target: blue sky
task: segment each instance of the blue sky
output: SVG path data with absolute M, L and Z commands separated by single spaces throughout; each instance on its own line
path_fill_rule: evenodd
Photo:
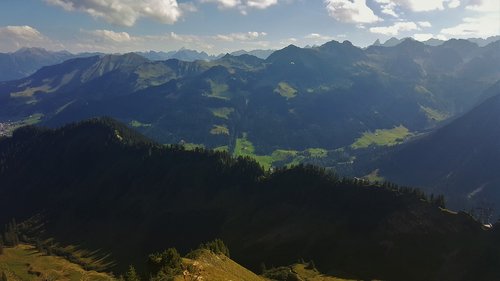
M 321 44 L 331 40 L 348 40 L 359 46 L 368 46 L 377 39 L 383 41 L 393 37 L 412 37 L 418 40 L 480 37 L 484 38 L 500 34 L 500 0 L 495 0 L 1 0 L 0 5 L 0 52 L 10 52 L 22 47 L 41 47 L 52 50 L 66 49 L 72 52 L 97 51 L 104 52 L 122 52 L 151 50 L 160 51 L 176 50 L 182 47 L 204 51 L 215 54 L 243 49 L 277 49 L 292 44 L 300 46 Z

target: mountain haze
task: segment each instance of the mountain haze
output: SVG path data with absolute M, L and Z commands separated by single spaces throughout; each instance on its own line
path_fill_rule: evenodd
M 57 64 L 69 59 L 76 57 L 77 56 L 65 51 L 56 52 L 48 51 L 41 48 L 22 48 L 12 53 L 0 53 L 0 81 L 5 81 L 23 78 L 32 74 L 43 66 L 47 66 Z

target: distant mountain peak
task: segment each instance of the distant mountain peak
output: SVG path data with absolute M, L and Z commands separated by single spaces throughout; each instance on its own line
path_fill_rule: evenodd
M 350 46 L 354 46 L 351 41 L 347 40 L 344 40 L 342 43 L 342 44 Z
M 394 37 L 391 37 L 391 38 L 384 42 L 383 45 L 383 46 L 388 47 L 392 47 L 397 45 L 401 43 L 402 39 L 401 40 Z
M 478 47 L 478 44 L 465 39 L 449 39 L 443 43 L 443 46 L 461 46 L 474 47 Z
M 120 54 L 111 54 L 105 55 L 100 59 L 104 63 L 120 63 L 130 65 L 138 65 L 149 61 L 148 59 L 138 54 L 131 52 L 132 53 Z

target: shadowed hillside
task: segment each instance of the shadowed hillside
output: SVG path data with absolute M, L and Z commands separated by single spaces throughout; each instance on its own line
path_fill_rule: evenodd
M 498 249 L 497 245 L 488 243 L 495 233 L 482 230 L 479 224 L 464 213 L 455 214 L 439 208 L 439 202 L 428 199 L 419 192 L 390 185 L 376 186 L 360 181 L 341 179 L 319 168 L 302 166 L 265 173 L 257 163 L 249 159 L 234 159 L 226 153 L 199 150 L 187 151 L 178 146 L 165 147 L 154 143 L 111 119 L 93 119 L 54 130 L 26 127 L 16 130 L 12 137 L 0 141 L 0 204 L 4 210 L 0 215 L 0 223 L 5 223 L 14 217 L 20 222 L 40 213 L 42 228 L 28 231 L 28 236 L 53 237 L 62 244 L 77 244 L 84 248 L 109 253 L 118 266 L 115 270 L 124 270 L 127 264 L 141 264 L 149 253 L 174 246 L 184 253 L 203 242 L 219 237 L 226 241 L 236 262 L 255 270 L 262 263 L 276 266 L 294 263 L 298 259 L 313 260 L 322 272 L 342 272 L 357 278 L 392 280 L 462 280 L 474 271 L 475 280 L 492 280 L 498 276 L 498 257 L 488 249 Z M 492 262 L 483 264 L 485 258 Z
M 467 209 L 493 207 L 497 215 L 499 211 L 496 202 L 500 202 L 500 175 L 498 171 L 498 163 L 500 159 L 500 145 L 498 141 L 500 135 L 500 83 L 490 90 L 498 94 L 494 97 L 489 99 L 468 113 L 454 120 L 449 124 L 392 152 L 371 164 L 371 169 L 379 168 L 380 175 L 392 181 L 415 186 L 420 186 L 429 192 L 446 195 L 449 205 L 456 209 Z M 494 222 L 495 217 L 491 217 L 488 222 Z

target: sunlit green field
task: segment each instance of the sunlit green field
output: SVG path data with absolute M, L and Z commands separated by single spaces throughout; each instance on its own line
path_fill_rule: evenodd
M 83 280 L 110 281 L 114 279 L 107 274 L 94 271 L 86 271 L 80 266 L 72 263 L 60 257 L 50 256 L 39 253 L 33 246 L 25 245 L 20 245 L 14 248 L 4 248 L 4 252 L 0 257 L 0 271 L 5 273 L 9 281 L 28 281 L 57 280 L 78 281 Z

